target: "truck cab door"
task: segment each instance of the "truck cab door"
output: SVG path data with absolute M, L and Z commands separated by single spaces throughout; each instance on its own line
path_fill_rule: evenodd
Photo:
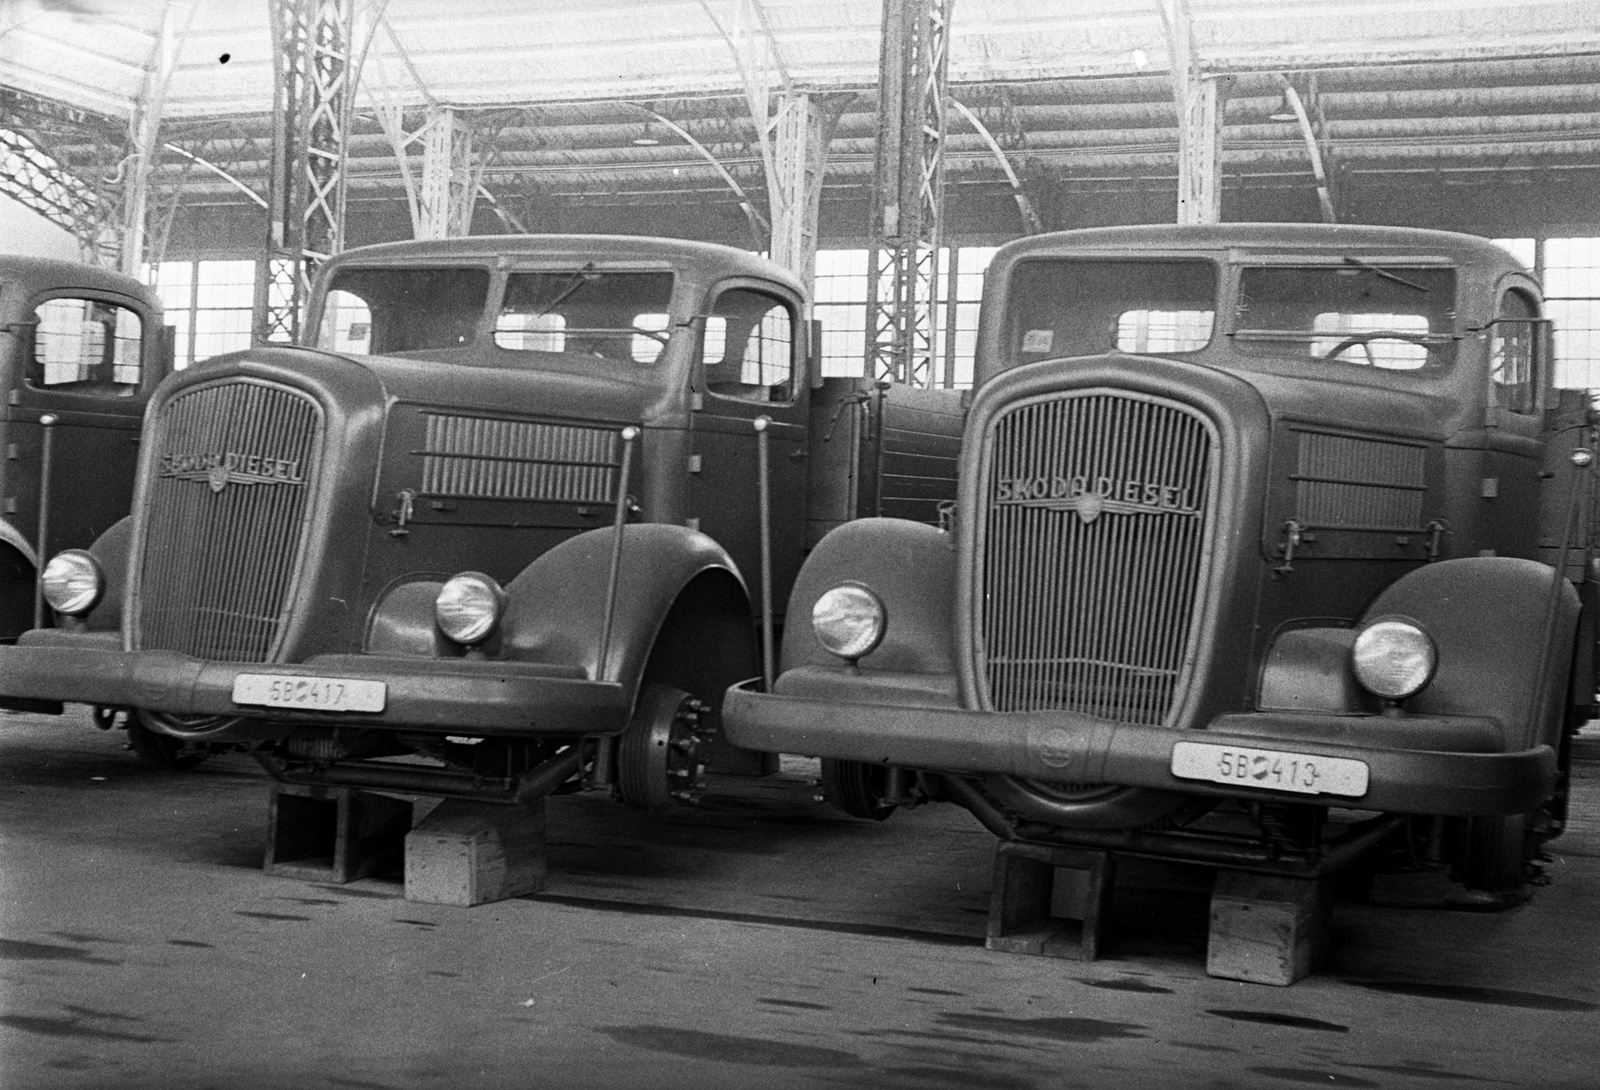
M 57 289 L 37 297 L 6 381 L 5 473 L 0 498 L 5 517 L 38 548 L 41 498 L 49 509 L 47 540 L 42 543 L 41 562 L 62 549 L 86 546 L 130 510 L 143 410 L 151 390 L 169 368 L 167 334 L 151 311 L 128 297 L 83 289 Z M 51 445 L 48 481 L 42 474 L 47 427 Z
M 1502 291 L 1489 331 L 1489 362 L 1485 428 L 1487 448 L 1482 491 L 1484 510 L 1483 526 L 1487 544 L 1498 555 L 1539 559 L 1541 510 L 1557 499 L 1542 473 L 1546 451 L 1543 416 L 1552 382 L 1548 353 L 1538 350 L 1549 333 L 1539 320 L 1538 302 L 1531 292 L 1514 287 Z
M 807 396 L 803 358 L 804 341 L 798 301 L 758 281 L 730 281 L 718 286 L 703 322 L 694 373 L 689 500 L 689 521 L 728 549 L 745 578 L 754 606 L 759 604 L 761 569 L 757 418 L 768 417 L 767 428 L 774 609 L 780 616 L 802 557 L 806 516 Z

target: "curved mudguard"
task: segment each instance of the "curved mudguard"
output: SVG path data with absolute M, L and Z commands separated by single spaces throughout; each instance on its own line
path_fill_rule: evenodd
M 584 670 L 590 677 L 620 683 L 626 692 L 636 692 L 664 623 L 686 588 L 699 579 L 719 582 L 740 605 L 753 643 L 754 631 L 746 586 L 732 558 L 714 539 L 697 531 L 670 524 L 638 524 L 625 526 L 608 653 L 603 664 L 599 659 L 605 620 L 607 591 L 615 539 L 613 529 L 591 530 L 562 542 L 533 561 L 506 588 L 510 601 L 502 627 L 503 654 L 513 660 L 568 664 Z
M 1503 724 L 1506 751 L 1558 743 L 1580 606 L 1577 591 L 1555 568 L 1530 560 L 1505 557 L 1471 557 L 1431 564 L 1408 573 L 1378 595 L 1363 617 L 1366 622 L 1387 614 L 1413 617 L 1436 641 L 1439 665 L 1431 685 L 1403 704 L 1406 711 L 1424 715 L 1489 717 Z
M 809 555 L 798 576 L 789 600 L 780 669 L 785 671 L 806 664 L 839 666 L 840 661 L 816 641 L 810 622 L 814 603 L 824 592 L 845 582 L 867 586 L 883 601 L 887 616 L 886 634 L 879 647 L 859 661 L 867 669 L 954 676 L 953 609 L 955 582 L 954 538 L 923 523 L 887 518 L 866 518 L 843 524 L 827 534 Z
M 39 566 L 39 559 L 32 544 L 10 520 L 0 518 L 0 544 L 9 546 L 18 552 L 23 559 L 36 570 Z

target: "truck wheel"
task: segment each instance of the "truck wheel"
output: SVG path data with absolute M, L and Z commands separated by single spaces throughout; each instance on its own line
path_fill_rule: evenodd
M 897 807 L 880 801 L 887 792 L 889 771 L 887 767 L 853 760 L 823 758 L 821 762 L 823 793 L 834 806 L 852 817 L 881 821 L 887 819 Z
M 709 708 L 683 690 L 654 682 L 640 691 L 632 721 L 620 737 L 616 758 L 616 781 L 622 800 L 632 807 L 649 810 L 662 810 L 693 799 L 695 792 L 703 785 L 704 747 L 709 740 L 707 730 L 702 726 Z
M 1468 889 L 1498 894 L 1518 895 L 1524 888 L 1528 822 L 1527 815 L 1469 817 L 1465 824 L 1462 852 L 1457 867 L 1457 877 Z
M 196 767 L 212 753 L 209 747 L 151 731 L 135 719 L 130 719 L 127 726 L 127 733 L 129 746 L 141 763 L 149 767 L 167 771 L 186 771 Z

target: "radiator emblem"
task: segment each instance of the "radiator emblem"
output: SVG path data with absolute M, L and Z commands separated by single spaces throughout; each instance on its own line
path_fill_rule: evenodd
M 1042 508 L 1054 511 L 1075 513 L 1084 524 L 1092 524 L 1103 514 L 1129 514 L 1199 516 L 1199 511 L 1184 487 L 1129 479 L 1119 480 L 1106 476 L 1091 479 L 1083 475 L 1071 476 L 1002 478 L 997 483 L 994 502 L 1000 505 Z
M 205 482 L 213 493 L 221 493 L 229 484 L 252 485 L 302 485 L 304 480 L 298 460 L 276 459 L 256 454 L 249 455 L 231 452 L 196 454 L 165 454 L 159 457 L 158 477 Z

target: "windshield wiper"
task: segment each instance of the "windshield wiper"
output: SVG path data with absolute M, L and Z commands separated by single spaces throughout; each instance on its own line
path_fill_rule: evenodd
M 593 281 L 599 278 L 599 274 L 595 272 L 594 262 L 587 263 L 578 271 L 572 274 L 571 282 L 552 300 L 533 315 L 529 316 L 530 320 L 539 318 L 547 315 L 568 299 L 585 284 Z
M 1379 277 L 1423 293 L 1427 293 L 1431 290 L 1426 286 L 1407 279 L 1387 270 L 1356 257 L 1349 255 L 1344 255 L 1342 260 L 1346 263 L 1370 272 Z

